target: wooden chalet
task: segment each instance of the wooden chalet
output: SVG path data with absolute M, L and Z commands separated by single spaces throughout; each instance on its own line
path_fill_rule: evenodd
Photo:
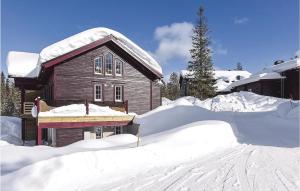
M 232 92 L 243 91 L 248 91 L 256 93 L 262 95 L 277 97 L 282 98 L 286 98 L 295 100 L 299 100 L 299 89 L 300 83 L 299 85 L 300 77 L 300 58 L 296 58 L 285 62 L 281 61 L 275 62 L 273 66 L 267 68 L 256 74 L 252 75 L 248 78 L 232 83 L 230 86 Z
M 137 128 L 131 123 L 134 116 L 130 115 L 105 117 L 106 116 L 62 117 L 44 117 L 38 116 L 34 118 L 31 111 L 33 106 L 36 105 L 39 112 L 46 111 L 54 107 L 83 103 L 88 107 L 89 103 L 95 104 L 101 106 L 108 106 L 115 110 L 138 114 L 142 114 L 151 110 L 161 105 L 161 99 L 160 88 L 158 83 L 162 76 L 162 72 L 157 70 L 158 64 L 153 67 L 153 58 L 146 54 L 130 41 L 129 47 L 124 41 L 128 42 L 126 37 L 115 36 L 114 33 L 110 34 L 102 28 L 92 30 L 107 34 L 98 39 L 68 50 L 59 55 L 47 60 L 43 59 L 43 51 L 39 54 L 16 52 L 10 52 L 8 56 L 8 69 L 9 77 L 15 78 L 15 86 L 21 90 L 22 114 L 22 137 L 25 141 L 36 140 L 38 144 L 46 143 L 55 146 L 63 146 L 89 137 L 89 132 L 96 136 L 96 138 L 100 138 L 114 134 L 127 133 L 137 134 Z M 51 50 L 57 46 L 64 45 L 70 38 L 54 44 L 46 48 Z M 74 35 L 74 39 L 81 43 L 80 35 L 87 35 L 91 34 L 89 30 L 78 35 Z M 24 70 L 27 70 L 24 75 Z

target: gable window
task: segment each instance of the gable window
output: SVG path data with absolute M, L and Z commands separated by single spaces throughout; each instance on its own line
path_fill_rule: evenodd
M 94 72 L 97 74 L 103 74 L 103 57 L 101 56 L 102 57 L 98 57 L 94 59 Z
M 112 75 L 112 71 L 113 65 L 112 67 L 113 63 L 113 55 L 111 53 L 107 53 L 105 56 L 105 61 L 106 71 L 105 69 L 106 74 L 111 75 Z
M 115 129 L 115 134 L 122 134 L 122 127 L 120 126 L 116 126 Z
M 123 90 L 122 86 L 115 86 L 115 101 L 118 102 L 122 102 L 122 98 L 123 94 L 122 90 Z
M 122 76 L 122 73 L 123 63 L 120 59 L 116 59 L 115 62 L 115 72 L 116 76 Z
M 103 94 L 102 89 L 102 84 L 95 84 L 94 87 L 94 101 L 102 101 L 102 92 Z

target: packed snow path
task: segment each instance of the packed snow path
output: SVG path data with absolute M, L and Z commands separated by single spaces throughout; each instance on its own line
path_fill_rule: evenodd
M 259 191 L 274 190 L 287 191 L 295 191 L 300 190 L 300 156 L 300 148 L 290 149 L 261 146 L 255 146 L 243 144 L 234 148 L 198 159 L 194 161 L 167 167 L 154 169 L 114 182 L 102 185 L 95 185 L 89 190 L 96 190 L 100 188 L 103 190 L 141 190 L 145 191 L 160 190 L 234 190 L 250 191 L 254 190 Z

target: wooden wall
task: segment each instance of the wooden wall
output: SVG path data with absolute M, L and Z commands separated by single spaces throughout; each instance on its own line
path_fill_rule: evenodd
M 54 71 L 54 103 L 56 106 L 63 105 L 68 99 L 68 102 L 79 102 L 87 99 L 90 101 L 94 101 L 93 92 L 94 84 L 98 83 L 103 84 L 103 98 L 105 102 L 109 101 L 114 102 L 114 85 L 120 85 L 124 86 L 124 100 L 128 100 L 128 106 L 129 112 L 134 112 L 138 114 L 143 114 L 151 109 L 151 92 L 150 87 L 151 80 L 123 58 L 116 54 L 107 47 L 103 46 L 74 58 L 62 64 L 55 66 Z M 122 77 L 111 75 L 112 76 L 104 75 L 94 74 L 94 58 L 98 56 L 103 56 L 107 51 L 113 53 L 113 59 L 118 58 L 123 61 L 123 75 Z M 152 97 L 153 107 L 154 108 L 160 105 L 160 89 L 153 85 L 152 92 L 154 97 Z

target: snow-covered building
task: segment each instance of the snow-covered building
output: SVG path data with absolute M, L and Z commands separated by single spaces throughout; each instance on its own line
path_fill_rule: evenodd
M 296 57 L 297 58 L 291 60 L 285 61 L 276 61 L 272 66 L 265 68 L 261 71 L 250 76 L 249 77 L 233 83 L 228 87 L 232 91 L 248 91 L 256 93 L 262 95 L 284 98 L 288 98 L 296 100 L 299 100 L 299 89 L 300 83 L 299 85 L 300 77 L 300 58 Z
M 36 139 L 37 132 L 40 133 L 39 123 L 36 123 L 36 119 L 32 117 L 31 111 L 35 98 L 39 97 L 53 107 L 57 107 L 72 104 L 77 104 L 87 102 L 100 106 L 108 106 L 112 108 L 125 108 L 129 113 L 133 112 L 138 114 L 142 114 L 155 108 L 161 105 L 160 87 L 158 83 L 162 76 L 162 70 L 159 64 L 145 51 L 129 39 L 118 32 L 105 28 L 93 28 L 72 36 L 61 41 L 55 43 L 43 49 L 39 54 L 34 53 L 10 51 L 7 57 L 8 76 L 14 78 L 16 86 L 20 88 L 22 100 L 22 117 L 23 139 L 27 140 Z M 46 140 L 51 137 L 50 142 L 57 146 L 66 145 L 78 140 L 83 139 L 86 128 L 77 128 L 88 123 L 78 120 L 76 124 L 69 122 L 57 122 L 57 125 L 52 124 L 48 126 L 44 124 L 43 128 L 53 127 L 51 131 L 44 130 L 43 139 Z M 94 126 L 101 127 L 101 129 L 90 128 L 92 132 L 97 130 L 97 137 L 101 137 L 104 135 L 103 131 L 109 131 L 113 134 L 127 131 L 123 123 L 118 123 L 115 121 L 103 121 L 103 123 L 90 123 L 90 126 Z
M 230 92 L 230 89 L 228 89 L 231 83 L 238 81 L 242 79 L 248 78 L 248 77 L 252 74 L 247 71 L 241 70 L 218 70 L 214 71 L 214 77 L 216 81 L 215 87 L 216 85 L 216 90 L 218 94 L 222 94 Z M 193 78 L 193 74 L 192 74 L 187 70 L 181 70 L 180 75 L 180 89 L 182 97 L 187 95 L 187 83 L 190 78 Z

